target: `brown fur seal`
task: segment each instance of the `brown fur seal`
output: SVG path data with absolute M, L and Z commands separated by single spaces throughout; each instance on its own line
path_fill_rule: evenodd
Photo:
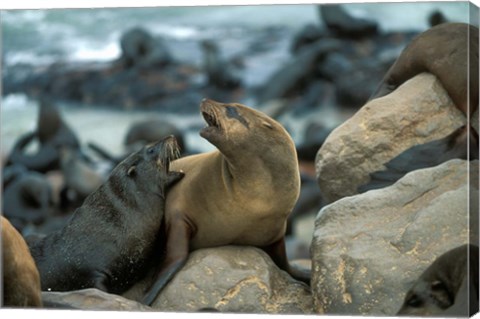
M 41 172 L 45 172 L 59 168 L 60 164 L 58 149 L 61 146 L 68 146 L 79 150 L 80 145 L 79 140 L 71 129 L 63 120 L 58 110 L 54 104 L 47 99 L 42 99 L 40 103 L 37 124 L 37 128 L 35 132 L 24 134 L 15 144 L 9 158 L 9 163 L 24 165 L 27 169 Z M 39 150 L 34 154 L 26 154 L 24 150 L 35 138 L 39 140 Z
M 75 211 L 71 219 L 64 228 L 36 242 L 30 242 L 31 251 L 40 272 L 43 290 L 66 291 L 93 287 L 108 292 L 121 293 L 142 276 L 157 248 L 158 236 L 162 220 L 166 193 L 168 188 L 184 175 L 179 172 L 169 171 L 169 162 L 178 157 L 179 151 L 174 137 L 171 136 L 155 144 L 148 145 L 131 155 L 114 168 L 108 180 L 86 198 L 82 206 Z
M 404 303 L 398 313 L 398 315 L 418 316 L 470 316 L 478 311 L 479 250 L 478 246 L 468 244 L 460 246 L 449 251 L 439 257 L 425 270 L 406 295 Z
M 419 73 L 426 72 L 434 74 L 439 80 L 458 109 L 462 111 L 468 119 L 468 125 L 460 128 L 444 138 L 423 144 L 413 146 L 385 164 L 386 169 L 372 173 L 370 182 L 357 188 L 360 193 L 373 189 L 384 187 L 392 184 L 408 172 L 417 169 L 435 166 L 441 163 L 455 158 L 473 160 L 479 158 L 478 142 L 479 142 L 478 134 L 470 124 L 472 114 L 478 109 L 479 99 L 478 28 L 467 24 L 459 23 L 444 23 L 431 28 L 417 36 L 403 51 L 386 75 L 371 99 L 381 97 L 388 94 L 405 82 Z
M 377 98 L 389 94 L 406 81 L 423 72 L 428 72 L 434 74 L 442 84 L 454 103 L 466 116 L 470 116 L 478 108 L 479 100 L 479 57 L 478 53 L 479 37 L 479 30 L 474 26 L 462 23 L 444 23 L 431 28 L 417 36 L 402 52 L 396 61 L 388 71 L 381 83 L 370 99 Z
M 165 211 L 166 247 L 166 255 L 156 281 L 142 302 L 151 305 L 160 291 L 186 261 L 189 251 L 201 248 L 233 244 L 240 245 L 251 245 L 263 248 L 280 268 L 287 271 L 296 278 L 309 282 L 309 275 L 291 267 L 286 257 L 284 236 L 286 228 L 287 218 L 296 203 L 300 189 L 300 178 L 297 157 L 294 143 L 287 132 L 279 123 L 262 113 L 240 104 L 224 104 L 205 99 L 201 103 L 201 112 L 208 125 L 199 134 L 219 149 L 217 151 L 185 157 L 173 162 L 171 167 L 185 172 L 185 178 L 171 189 L 167 198 Z
M 40 283 L 40 277 L 34 261 L 29 251 L 28 247 L 23 238 L 14 228 L 6 218 L 1 216 L 1 231 L 3 267 L 3 306 L 10 307 L 42 307 Z

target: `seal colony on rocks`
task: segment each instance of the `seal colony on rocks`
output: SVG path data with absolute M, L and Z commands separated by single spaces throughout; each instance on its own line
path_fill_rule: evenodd
M 217 147 L 215 151 L 181 158 L 172 163 L 172 169 L 185 171 L 185 177 L 170 190 L 165 207 L 166 255 L 154 284 L 142 302 L 151 305 L 160 291 L 184 264 L 190 251 L 202 248 L 226 245 L 252 245 L 261 248 L 269 254 L 277 266 L 291 274 L 294 278 L 309 282 L 310 274 L 291 267 L 286 257 L 284 237 L 287 219 L 297 200 L 300 188 L 300 177 L 295 146 L 287 131 L 277 122 L 264 114 L 241 104 L 223 104 L 205 98 L 199 107 L 207 125 L 199 134 Z
M 66 291 L 93 287 L 110 293 L 121 293 L 142 276 L 144 271 L 149 265 L 153 254 L 158 248 L 158 235 L 162 220 L 167 189 L 183 176 L 182 172 L 169 171 L 170 161 L 178 158 L 179 151 L 175 138 L 171 136 L 154 144 L 150 144 L 128 157 L 114 168 L 107 181 L 87 197 L 81 207 L 77 209 L 68 224 L 62 229 L 35 242 L 30 242 L 30 247 L 40 273 L 43 290 Z

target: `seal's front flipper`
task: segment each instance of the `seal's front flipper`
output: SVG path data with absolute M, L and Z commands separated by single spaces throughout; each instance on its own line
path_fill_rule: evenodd
M 184 177 L 184 175 L 185 175 L 183 171 L 170 171 L 168 174 L 168 179 L 166 183 L 167 187 L 167 188 L 172 186 Z
M 311 272 L 309 271 L 297 268 L 289 264 L 286 253 L 285 243 L 284 236 L 283 238 L 268 246 L 262 248 L 272 259 L 277 266 L 288 273 L 294 278 L 307 284 L 310 285 L 311 276 Z
M 183 266 L 187 259 L 189 251 L 189 243 L 192 232 L 189 224 L 180 217 L 177 217 L 172 221 L 170 225 L 166 225 L 167 233 L 166 254 L 165 259 L 157 276 L 152 286 L 141 302 L 146 305 L 151 306 L 161 291 L 173 277 Z
M 106 284 L 106 282 L 108 282 L 109 277 L 105 272 L 96 270 L 98 271 L 94 271 L 92 277 L 93 275 L 94 288 L 101 290 L 105 292 L 110 292 L 107 287 Z

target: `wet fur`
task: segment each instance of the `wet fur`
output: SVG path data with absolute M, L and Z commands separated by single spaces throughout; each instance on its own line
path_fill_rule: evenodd
M 175 158 L 178 151 L 171 137 L 153 145 L 146 146 L 123 161 L 113 170 L 107 181 L 87 197 L 83 205 L 77 209 L 68 224 L 62 229 L 38 241 L 30 243 L 32 254 L 38 266 L 42 280 L 42 290 L 65 291 L 88 288 L 96 288 L 113 293 L 121 293 L 142 276 L 143 272 L 149 265 L 158 246 L 158 236 L 161 224 L 167 189 L 182 177 L 181 173 L 168 171 L 169 160 Z

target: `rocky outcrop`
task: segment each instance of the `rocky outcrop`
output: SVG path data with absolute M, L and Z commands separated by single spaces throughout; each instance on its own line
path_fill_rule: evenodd
M 214 308 L 221 312 L 250 313 L 301 314 L 312 313 L 312 301 L 309 289 L 306 285 L 291 278 L 288 274 L 277 267 L 266 253 L 257 248 L 241 246 L 226 246 L 222 247 L 197 250 L 191 253 L 186 264 L 182 269 L 165 288 L 151 306 L 155 309 L 165 311 L 188 312 L 196 311 L 203 308 Z M 134 300 L 141 300 L 144 289 L 152 283 L 147 280 L 139 283 L 123 295 Z
M 369 173 L 384 169 L 383 164 L 414 145 L 426 143 L 444 137 L 466 123 L 466 118 L 463 113 L 456 108 L 439 81 L 431 74 L 423 73 L 408 81 L 392 93 L 384 97 L 369 101 L 351 118 L 335 129 L 329 136 L 318 152 L 316 159 L 316 170 L 317 180 L 325 200 L 330 203 L 346 196 L 357 194 L 357 187 L 369 181 Z
M 478 232 L 470 230 L 469 225 L 478 225 L 478 161 L 451 160 L 439 166 L 415 171 L 408 174 L 392 186 L 341 199 L 323 208 L 317 216 L 312 244 L 312 289 L 315 311 L 319 313 L 351 315 L 394 315 L 402 305 L 405 295 L 419 275 L 439 256 L 451 249 L 471 241 L 478 242 Z M 470 184 L 467 183 L 467 175 L 470 169 Z M 470 206 L 468 206 L 469 188 L 470 187 Z

